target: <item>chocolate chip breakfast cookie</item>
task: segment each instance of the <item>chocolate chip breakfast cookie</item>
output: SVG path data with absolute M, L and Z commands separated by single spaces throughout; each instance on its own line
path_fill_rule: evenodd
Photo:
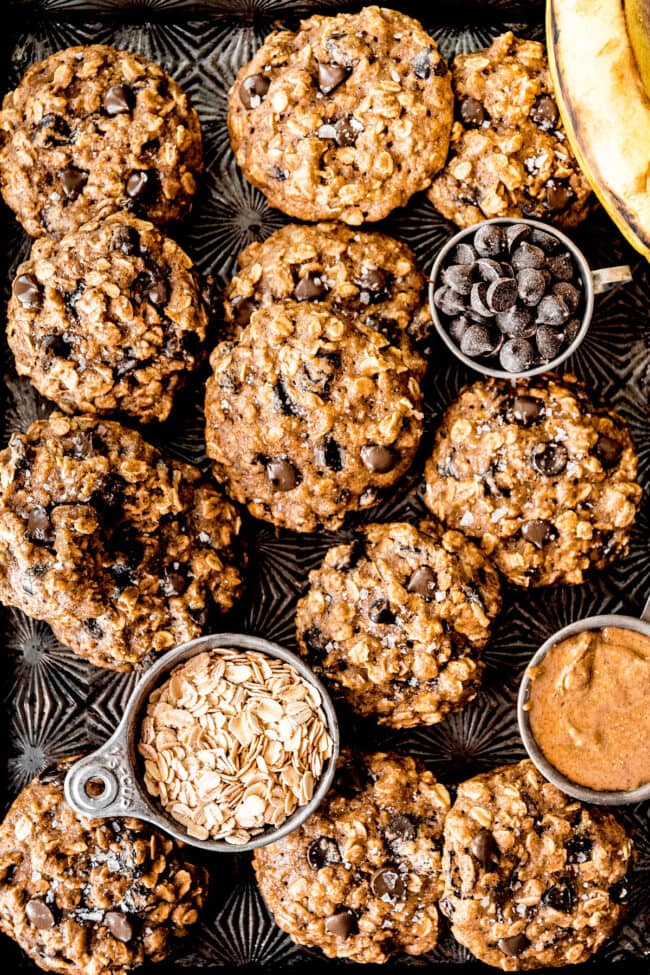
M 544 779 L 528 759 L 516 765 L 505 766 L 460 784 L 455 802 L 446 819 L 443 864 L 446 888 L 439 907 L 451 922 L 453 935 L 483 962 L 508 971 L 561 966 L 586 961 L 614 931 L 623 911 L 621 902 L 626 896 L 625 875 L 632 858 L 632 843 L 613 814 L 572 800 Z
M 199 118 L 179 85 L 158 66 L 138 54 L 99 45 L 66 48 L 31 66 L 15 90 L 6 95 L 0 115 L 0 187 L 5 201 L 31 236 L 62 236 L 94 218 L 125 208 L 158 224 L 178 220 L 187 213 L 196 190 L 196 178 L 203 168 Z
M 593 406 L 582 385 L 570 374 L 560 378 L 551 373 L 536 379 L 509 382 L 493 379 L 467 386 L 445 413 L 425 469 L 427 506 L 445 524 L 477 540 L 508 581 L 521 587 L 581 583 L 590 567 L 602 568 L 626 550 L 642 491 L 637 481 L 637 458 L 626 422 L 613 409 Z
M 234 154 L 247 179 L 264 192 L 272 205 L 295 217 L 306 220 L 339 219 L 351 225 L 380 220 L 396 207 L 404 205 L 413 193 L 426 188 L 445 162 L 452 120 L 452 94 L 449 72 L 434 43 L 418 22 L 398 11 L 368 5 L 355 14 L 342 13 L 334 17 L 315 16 L 303 22 L 297 32 L 279 31 L 271 34 L 249 64 L 240 71 L 230 92 L 228 123 Z
M 441 893 L 440 852 L 444 819 L 449 807 L 449 792 L 418 762 L 410 757 L 379 753 L 363 757 L 344 752 L 340 758 L 336 781 L 322 805 L 301 827 L 280 840 L 255 851 L 253 863 L 261 892 L 278 925 L 298 944 L 320 948 L 327 956 L 347 958 L 363 963 L 381 963 L 400 951 L 417 956 L 435 948 L 438 934 L 437 902 Z
M 453 124 L 450 152 L 445 169 L 432 182 L 428 195 L 434 206 L 448 219 L 464 228 L 492 217 L 523 217 L 546 219 L 565 227 L 574 226 L 586 217 L 590 206 L 590 188 L 570 148 L 555 99 L 544 46 L 538 42 L 518 38 L 509 31 L 494 40 L 488 49 L 457 56 L 452 69 L 458 119 Z
M 262 305 L 289 299 L 321 303 L 338 314 L 344 312 L 388 337 L 393 344 L 421 347 L 428 340 L 432 325 L 429 307 L 424 295 L 426 279 L 418 267 L 415 256 L 408 246 L 382 233 L 364 233 L 341 224 L 323 223 L 315 225 L 292 224 L 281 228 L 263 242 L 250 244 L 238 257 L 239 270 L 226 291 L 224 307 L 226 321 L 232 333 L 247 324 L 253 311 Z
M 172 406 L 174 394 L 185 374 L 195 368 L 200 360 L 208 321 L 191 261 L 181 248 L 152 225 L 123 212 L 91 223 L 57 241 L 46 237 L 35 242 L 28 260 L 18 268 L 8 309 L 7 337 L 19 374 L 28 376 L 35 387 L 65 411 L 103 414 L 119 411 L 145 422 L 167 419 Z
M 142 963 L 162 961 L 172 950 L 175 940 L 184 937 L 196 922 L 206 894 L 207 871 L 187 860 L 179 843 L 134 819 L 96 820 L 78 817 L 64 801 L 63 781 L 72 759 L 66 759 L 45 771 L 22 790 L 0 827 L 0 929 L 15 941 L 40 968 L 68 975 L 124 975 Z
M 229 609 L 240 590 L 241 580 L 233 549 L 240 523 L 236 510 L 188 464 L 166 460 L 137 433 L 113 422 L 54 414 L 47 420 L 33 423 L 25 434 L 14 434 L 0 457 L 0 600 L 50 624 L 58 640 L 98 666 L 130 671 L 151 651 L 160 652 L 200 635 L 210 598 L 221 610 Z
M 309 590 L 298 605 L 296 621 L 298 647 L 360 714 L 374 716 L 382 723 L 397 727 L 434 724 L 475 697 L 483 669 L 480 655 L 490 635 L 491 622 L 500 609 L 499 575 L 475 545 L 460 532 L 442 531 L 430 520 L 417 527 L 406 523 L 368 525 L 351 543 L 330 548 L 321 567 L 309 573 Z
M 254 312 L 238 342 L 222 342 L 211 355 L 213 374 L 206 386 L 206 442 L 216 478 L 225 484 L 230 497 L 247 505 L 253 516 L 302 532 L 341 526 L 346 512 L 368 507 L 379 500 L 381 490 L 393 486 L 411 465 L 422 433 L 421 390 L 410 362 L 410 354 L 390 344 L 381 333 L 315 302 L 286 301 L 263 306 Z

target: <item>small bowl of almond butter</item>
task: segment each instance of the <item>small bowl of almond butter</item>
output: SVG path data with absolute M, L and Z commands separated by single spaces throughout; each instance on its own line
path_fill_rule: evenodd
M 339 745 L 338 725 L 332 703 L 322 684 L 300 658 L 274 643 L 248 635 L 220 634 L 199 638 L 165 655 L 146 673 L 135 688 L 118 729 L 102 748 L 73 765 L 66 778 L 66 798 L 77 813 L 98 818 L 128 816 L 151 822 L 182 841 L 207 850 L 240 852 L 271 843 L 301 825 L 320 803 L 331 784 L 335 771 Z

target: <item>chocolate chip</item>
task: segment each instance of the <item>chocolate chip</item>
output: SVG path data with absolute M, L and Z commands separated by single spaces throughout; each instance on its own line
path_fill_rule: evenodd
M 295 488 L 299 482 L 299 478 L 296 470 L 288 460 L 281 458 L 276 458 L 268 462 L 266 466 L 266 473 L 269 480 L 275 489 L 283 492 L 291 490 Z
M 450 323 L 448 329 L 450 335 L 457 344 L 460 345 L 463 336 L 467 328 L 471 327 L 473 323 L 469 317 L 464 314 L 453 319 Z
M 113 515 L 121 509 L 125 501 L 124 493 L 126 486 L 126 480 L 118 474 L 114 473 L 109 473 L 102 476 L 98 488 L 93 491 L 89 499 L 89 503 L 99 512 L 109 515 Z
M 310 301 L 319 300 L 325 297 L 329 290 L 327 284 L 318 272 L 308 271 L 300 280 L 294 290 L 294 297 L 299 301 Z
M 48 357 L 54 357 L 66 360 L 70 358 L 72 349 L 70 344 L 63 335 L 48 333 L 42 337 L 40 344 L 40 350 L 43 356 Z M 51 364 L 44 364 L 45 369 L 49 368 Z
M 593 847 L 593 841 L 585 835 L 578 834 L 573 836 L 568 840 L 566 848 L 567 852 L 567 861 L 570 863 L 583 863 L 590 859 L 590 855 Z
M 131 570 L 126 566 L 121 564 L 117 564 L 110 567 L 109 571 L 115 583 L 115 590 L 117 595 L 121 594 L 124 590 L 134 585 L 136 581 Z
M 369 618 L 374 624 L 384 624 L 389 625 L 395 623 L 395 615 L 391 609 L 388 601 L 385 597 L 380 597 L 374 601 L 370 609 Z
M 624 879 L 612 885 L 609 889 L 609 895 L 613 903 L 619 904 L 625 902 L 629 897 L 629 883 Z
M 546 191 L 546 202 L 549 209 L 554 212 L 562 210 L 570 203 L 574 195 L 570 186 L 558 180 L 552 179 L 547 182 Z
M 621 444 L 612 438 L 602 435 L 598 439 L 595 449 L 595 452 L 603 468 L 608 469 L 616 466 L 619 462 L 623 449 Z
M 274 408 L 286 416 L 295 416 L 300 415 L 300 409 L 290 396 L 285 383 L 282 379 L 278 379 L 274 385 L 273 390 L 273 404 Z
M 188 570 L 186 566 L 174 560 L 170 565 L 165 567 L 161 580 L 160 587 L 161 593 L 168 598 L 181 595 L 186 590 L 188 582 Z
M 252 109 L 259 106 L 267 92 L 270 85 L 270 79 L 264 75 L 258 73 L 247 77 L 241 83 L 239 87 L 239 94 L 240 100 L 246 109 Z
M 397 814 L 390 819 L 386 832 L 387 837 L 392 841 L 412 842 L 417 837 L 417 829 L 415 824 L 407 815 L 401 814 Z
M 472 285 L 470 296 L 470 308 L 476 312 L 484 318 L 488 318 L 492 317 L 494 313 L 488 304 L 487 298 L 488 286 L 485 282 L 478 282 Z
M 530 307 L 534 307 L 538 305 L 544 296 L 547 285 L 546 278 L 543 272 L 539 269 L 529 267 L 525 267 L 518 271 L 516 279 L 518 292 L 519 296 L 524 304 Z
M 504 312 L 511 308 L 516 304 L 518 292 L 516 283 L 510 278 L 500 278 L 490 283 L 487 290 L 486 300 L 490 310 L 496 313 Z
M 524 338 L 509 338 L 504 343 L 501 348 L 499 355 L 500 363 L 505 370 L 512 373 L 519 373 L 524 372 L 532 367 L 535 357 L 533 347 L 528 339 Z
M 515 396 L 512 410 L 515 421 L 521 426 L 527 428 L 533 425 L 542 417 L 543 409 L 543 401 L 535 397 L 523 395 Z
M 540 302 L 537 308 L 537 320 L 539 323 L 556 326 L 561 325 L 569 319 L 570 313 L 569 309 L 561 297 L 554 295 L 546 295 Z
M 555 278 L 561 281 L 569 281 L 573 279 L 575 270 L 574 264 L 571 256 L 567 251 L 559 254 L 550 256 L 547 261 L 547 268 Z
M 323 94 L 328 95 L 338 87 L 342 82 L 346 80 L 350 73 L 346 67 L 336 64 L 319 63 L 318 68 L 318 87 Z
M 473 264 L 477 257 L 476 252 L 470 243 L 460 242 L 454 249 L 451 256 L 452 263 L 457 264 Z
M 461 100 L 459 107 L 460 116 L 464 124 L 468 127 L 480 127 L 486 119 L 486 113 L 484 108 L 480 101 L 470 95 Z
M 139 234 L 135 227 L 128 225 L 118 225 L 112 228 L 111 237 L 111 247 L 117 249 L 125 256 L 140 256 L 140 239 Z
M 70 128 L 66 120 L 61 116 L 52 113 L 48 113 L 41 118 L 36 127 L 36 133 L 41 137 L 36 140 L 44 147 L 51 147 L 65 145 L 70 142 L 72 135 Z
M 389 282 L 389 273 L 382 269 L 369 267 L 363 269 L 359 276 L 354 278 L 354 282 L 360 289 L 359 299 L 361 303 L 366 305 L 373 304 L 388 300 L 390 297 Z
M 123 113 L 129 113 L 135 104 L 135 99 L 133 90 L 127 84 L 119 84 L 110 87 L 105 93 L 103 102 L 105 110 L 109 116 L 113 116 Z
M 576 318 L 571 318 L 565 325 L 564 330 L 565 342 L 567 346 L 572 343 L 580 330 L 582 323 L 580 319 Z
M 56 531 L 46 508 L 38 506 L 32 509 L 29 514 L 25 534 L 28 539 L 38 545 L 49 545 L 54 542 L 56 535 Z
M 288 177 L 288 171 L 278 166 L 272 166 L 270 173 L 271 177 L 280 181 L 285 181 Z
M 75 167 L 67 167 L 59 172 L 59 177 L 64 194 L 67 199 L 72 200 L 76 199 L 88 180 L 88 174 Z
M 507 245 L 509 252 L 513 252 L 517 248 L 519 244 L 528 239 L 530 235 L 530 227 L 525 224 L 511 224 L 505 228 L 505 234 Z
M 368 444 L 361 447 L 361 458 L 365 466 L 373 473 L 383 474 L 392 470 L 395 466 L 400 456 L 395 451 L 388 447 L 379 445 Z
M 323 836 L 319 836 L 308 845 L 306 856 L 308 864 L 312 870 L 318 870 L 331 865 L 341 863 L 342 859 L 338 846 L 335 840 L 329 837 Z
M 559 281 L 552 285 L 552 294 L 562 299 L 565 304 L 573 314 L 579 307 L 581 300 L 581 292 L 572 284 L 566 281 Z
M 498 948 L 505 954 L 509 956 L 520 956 L 530 943 L 524 934 L 519 934 L 505 938 L 500 938 L 497 942 Z
M 344 468 L 344 454 L 342 448 L 333 437 L 327 436 L 323 442 L 322 451 L 322 458 L 325 465 L 332 471 L 339 472 Z
M 556 128 L 559 120 L 559 112 L 554 98 L 549 95 L 542 95 L 536 100 L 530 113 L 531 120 L 545 131 L 550 131 Z
M 474 838 L 471 844 L 470 850 L 472 854 L 478 861 L 484 870 L 489 871 L 498 865 L 500 860 L 500 851 L 492 833 L 486 829 L 481 829 Z
M 436 589 L 437 581 L 436 575 L 430 567 L 426 566 L 421 566 L 414 571 L 409 580 L 406 587 L 408 592 L 419 595 L 427 599 L 431 598 Z
M 469 295 L 472 287 L 473 271 L 472 265 L 468 264 L 461 264 L 457 265 L 451 265 L 445 268 L 442 273 L 442 281 L 455 292 L 464 295 Z
M 530 240 L 531 242 L 542 249 L 546 254 L 551 254 L 557 251 L 562 245 L 560 241 L 556 236 L 537 227 L 531 229 Z
M 535 446 L 531 454 L 531 461 L 534 468 L 537 472 L 545 476 L 556 476 L 562 473 L 566 467 L 569 457 L 567 449 L 563 444 L 552 442 L 540 443 Z
M 504 249 L 505 236 L 501 225 L 488 223 L 479 227 L 474 236 L 474 246 L 478 254 L 483 257 L 497 257 Z
M 474 358 L 485 356 L 490 356 L 496 352 L 500 344 L 500 340 L 488 326 L 477 324 L 472 324 L 464 330 L 459 345 L 460 349 L 464 355 Z
M 430 76 L 433 68 L 432 61 L 432 48 L 428 47 L 420 51 L 411 61 L 411 66 L 414 73 L 420 80 L 427 80 Z M 446 65 L 445 70 L 442 74 L 446 73 Z M 441 63 L 444 64 L 441 58 Z
M 358 926 L 355 914 L 349 908 L 341 908 L 336 912 L 325 920 L 325 928 L 326 932 L 338 938 L 345 939 L 358 933 Z
M 536 333 L 535 339 L 538 352 L 544 362 L 548 363 L 559 355 L 565 345 L 564 333 L 557 331 L 550 326 L 546 325 L 540 325 Z
M 406 888 L 403 880 L 395 868 L 389 867 L 384 867 L 376 871 L 372 876 L 370 882 L 371 889 L 377 898 L 386 898 L 389 900 L 398 900 L 403 897 Z
M 363 126 L 352 116 L 344 116 L 333 122 L 328 122 L 320 126 L 316 133 L 318 137 L 322 139 L 335 141 L 339 147 L 346 147 L 355 145 L 359 133 L 363 130 Z
M 152 185 L 152 181 L 149 170 L 134 170 L 129 175 L 125 185 L 126 195 L 133 200 L 145 198 Z
M 43 290 L 37 278 L 32 273 L 25 273 L 16 277 L 13 284 L 13 293 L 23 306 L 32 309 L 37 309 L 41 307 L 43 299 Z
M 476 267 L 482 280 L 486 282 L 492 282 L 504 277 L 503 265 L 496 261 L 490 258 L 481 258 L 476 262 Z
M 524 539 L 532 544 L 536 548 L 541 550 L 546 543 L 557 537 L 557 530 L 548 522 L 540 519 L 536 519 L 524 523 L 521 529 L 521 534 Z
M 543 250 L 535 245 L 523 240 L 514 251 L 512 255 L 512 265 L 515 270 L 520 270 L 523 268 L 535 268 L 539 269 L 544 267 L 546 263 L 546 256 Z
M 150 269 L 142 272 L 136 277 L 131 286 L 131 293 L 134 300 L 138 305 L 146 301 L 159 308 L 166 303 L 168 296 L 168 290 L 166 282 L 163 280 L 162 273 L 158 269 L 154 270 Z
M 506 312 L 501 313 L 496 316 L 497 325 L 502 333 L 512 338 L 527 338 L 533 335 L 535 331 L 535 326 L 532 314 L 528 309 L 519 306 L 515 306 Z
M 574 891 L 573 886 L 568 879 L 551 887 L 542 896 L 542 903 L 546 906 L 556 911 L 568 914 L 572 912 L 574 900 Z
M 111 911 L 105 914 L 104 921 L 105 925 L 113 936 L 118 940 L 122 942 L 127 943 L 132 939 L 134 932 L 132 923 L 126 915 L 121 912 L 115 911 Z
M 465 309 L 465 304 L 460 295 L 452 289 L 446 286 L 442 286 L 434 291 L 434 305 L 444 314 L 451 317 L 462 313 Z
M 39 898 L 33 898 L 27 902 L 25 909 L 25 914 L 27 918 L 33 926 L 40 930 L 46 930 L 55 927 L 55 919 L 51 910 L 45 902 Z

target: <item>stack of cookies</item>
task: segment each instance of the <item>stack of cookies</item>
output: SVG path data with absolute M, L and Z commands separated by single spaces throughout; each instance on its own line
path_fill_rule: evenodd
M 440 421 L 433 443 L 424 442 L 423 389 L 436 378 L 429 366 L 431 323 L 423 273 L 406 244 L 360 225 L 381 220 L 419 191 L 461 228 L 491 217 L 542 217 L 571 228 L 590 210 L 589 188 L 565 139 L 542 45 L 505 34 L 484 51 L 459 56 L 450 70 L 420 23 L 399 12 L 366 5 L 359 13 L 311 17 L 296 31 L 273 32 L 233 82 L 227 123 L 235 156 L 247 179 L 296 222 L 247 247 L 225 291 L 219 337 L 205 389 L 205 442 L 216 486 L 191 465 L 166 458 L 130 425 L 165 421 L 179 390 L 206 358 L 209 314 L 192 261 L 164 230 L 189 211 L 203 163 L 199 119 L 176 82 L 141 56 L 99 45 L 62 51 L 29 69 L 0 112 L 0 183 L 5 200 L 35 242 L 13 283 L 6 331 L 17 369 L 59 410 L 14 436 L 0 456 L 0 600 L 50 624 L 64 645 L 98 666 L 127 671 L 204 631 L 210 605 L 227 611 L 241 594 L 243 562 L 238 546 L 242 505 L 252 518 L 301 534 L 349 529 L 310 576 L 295 613 L 299 650 L 335 692 L 340 707 L 394 729 L 434 725 L 476 697 L 503 588 L 578 584 L 626 550 L 641 495 L 636 454 L 626 422 L 611 409 L 595 406 L 573 375 L 481 381 L 465 388 Z M 319 811 L 292 834 L 255 852 L 258 884 L 277 922 L 296 942 L 362 963 L 384 962 L 399 952 L 420 956 L 436 947 L 441 910 L 458 941 L 486 963 L 509 970 L 583 962 L 611 934 L 621 914 L 632 844 L 614 816 L 569 800 L 525 761 L 461 783 L 455 799 L 417 760 L 383 752 L 362 756 L 346 749 L 335 784 Z M 173 842 L 131 820 L 100 823 L 75 817 L 63 801 L 64 764 L 35 780 L 16 801 L 0 831 L 0 924 L 42 967 L 104 975 L 160 959 L 197 918 L 207 878 Z M 369 513 L 421 460 L 428 517 L 380 524 Z

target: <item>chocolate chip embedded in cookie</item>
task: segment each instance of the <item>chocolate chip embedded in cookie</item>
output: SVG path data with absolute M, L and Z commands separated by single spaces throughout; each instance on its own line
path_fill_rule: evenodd
M 440 851 L 444 819 L 449 807 L 449 793 L 421 764 L 410 757 L 378 753 L 365 757 L 342 753 L 335 783 L 320 808 L 299 828 L 281 840 L 255 851 L 253 862 L 260 890 L 278 925 L 299 945 L 319 948 L 329 957 L 349 958 L 360 963 L 382 963 L 401 951 L 418 956 L 435 948 L 438 934 L 437 902 L 441 894 Z
M 424 298 L 425 276 L 418 268 L 415 256 L 405 244 L 379 232 L 364 233 L 340 224 L 322 223 L 314 226 L 293 224 L 281 228 L 263 242 L 250 244 L 238 257 L 239 270 L 226 291 L 224 307 L 226 321 L 234 334 L 247 324 L 253 311 L 260 306 L 287 299 L 317 301 L 337 313 L 345 312 L 364 324 L 379 331 L 393 343 L 403 345 L 408 352 L 409 344 L 418 348 L 425 345 L 430 335 L 432 323 L 428 303 Z
M 586 217 L 590 206 L 590 188 L 570 148 L 555 100 L 544 46 L 538 42 L 521 39 L 508 32 L 494 40 L 488 49 L 457 56 L 452 69 L 458 116 L 452 130 L 450 153 L 444 170 L 433 181 L 428 194 L 433 205 L 447 218 L 464 227 L 495 217 L 526 217 L 548 220 L 566 227 L 574 226 Z
M 358 712 L 397 728 L 434 724 L 475 697 L 483 669 L 480 655 L 490 635 L 491 623 L 501 607 L 498 574 L 479 550 L 461 532 L 443 532 L 430 520 L 417 527 L 404 523 L 370 525 L 351 543 L 330 549 L 321 567 L 309 573 L 309 591 L 298 604 L 296 620 L 298 647 Z
M 158 66 L 136 53 L 118 51 L 103 44 L 67 48 L 30 67 L 15 90 L 6 95 L 0 116 L 0 185 L 5 201 L 31 236 L 61 236 L 96 218 L 125 208 L 158 224 L 178 220 L 187 213 L 196 190 L 196 178 L 203 168 L 199 119 L 179 85 Z
M 19 374 L 28 376 L 38 391 L 66 411 L 105 414 L 118 411 L 146 422 L 168 418 L 174 395 L 184 376 L 200 363 L 207 321 L 192 263 L 182 249 L 153 225 L 124 212 L 90 223 L 57 241 L 45 237 L 35 242 L 28 260 L 18 268 L 8 309 L 7 335 Z
M 134 819 L 95 820 L 77 816 L 64 801 L 63 781 L 72 759 L 66 759 L 47 769 L 20 793 L 0 827 L 0 929 L 17 943 L 41 969 L 72 975 L 124 975 L 143 963 L 162 961 L 196 922 L 206 894 L 207 871 L 188 860 L 177 842 Z
M 443 417 L 425 473 L 427 506 L 444 524 L 480 541 L 481 547 L 510 582 L 521 587 L 581 583 L 590 567 L 601 569 L 626 550 L 642 491 L 637 481 L 637 458 L 626 422 L 613 410 L 594 406 L 574 376 L 548 374 L 538 379 L 509 382 L 493 379 L 467 386 Z
M 54 414 L 47 420 L 33 423 L 25 434 L 14 434 L 0 457 L 0 600 L 50 624 L 58 639 L 97 666 L 130 671 L 150 653 L 162 651 L 200 635 L 210 599 L 221 609 L 228 610 L 240 591 L 241 578 L 233 548 L 241 524 L 236 510 L 188 464 L 166 460 L 136 432 L 112 422 Z
M 347 512 L 367 507 L 378 501 L 382 490 L 395 484 L 411 465 L 422 431 L 421 392 L 406 352 L 390 344 L 381 333 L 346 316 L 337 316 L 327 304 L 288 301 L 264 305 L 253 314 L 238 343 L 221 343 L 211 355 L 213 374 L 206 386 L 206 442 L 216 478 L 226 484 L 229 495 L 247 505 L 253 516 L 299 531 L 339 527 Z
M 397 11 L 367 5 L 360 12 L 333 17 L 315 16 L 303 22 L 298 31 L 273 32 L 249 64 L 240 70 L 229 96 L 228 124 L 233 151 L 247 179 L 264 192 L 272 205 L 297 218 L 308 220 L 338 219 L 353 225 L 381 219 L 396 207 L 404 205 L 413 193 L 426 188 L 444 163 L 448 149 L 453 109 L 450 76 L 433 40 L 417 21 Z
M 443 864 L 446 888 L 439 907 L 451 922 L 453 935 L 481 961 L 510 972 L 585 962 L 613 932 L 623 912 L 619 891 L 633 856 L 632 843 L 613 814 L 570 799 L 545 780 L 528 759 L 516 765 L 504 766 L 460 784 L 456 800 L 446 819 Z

